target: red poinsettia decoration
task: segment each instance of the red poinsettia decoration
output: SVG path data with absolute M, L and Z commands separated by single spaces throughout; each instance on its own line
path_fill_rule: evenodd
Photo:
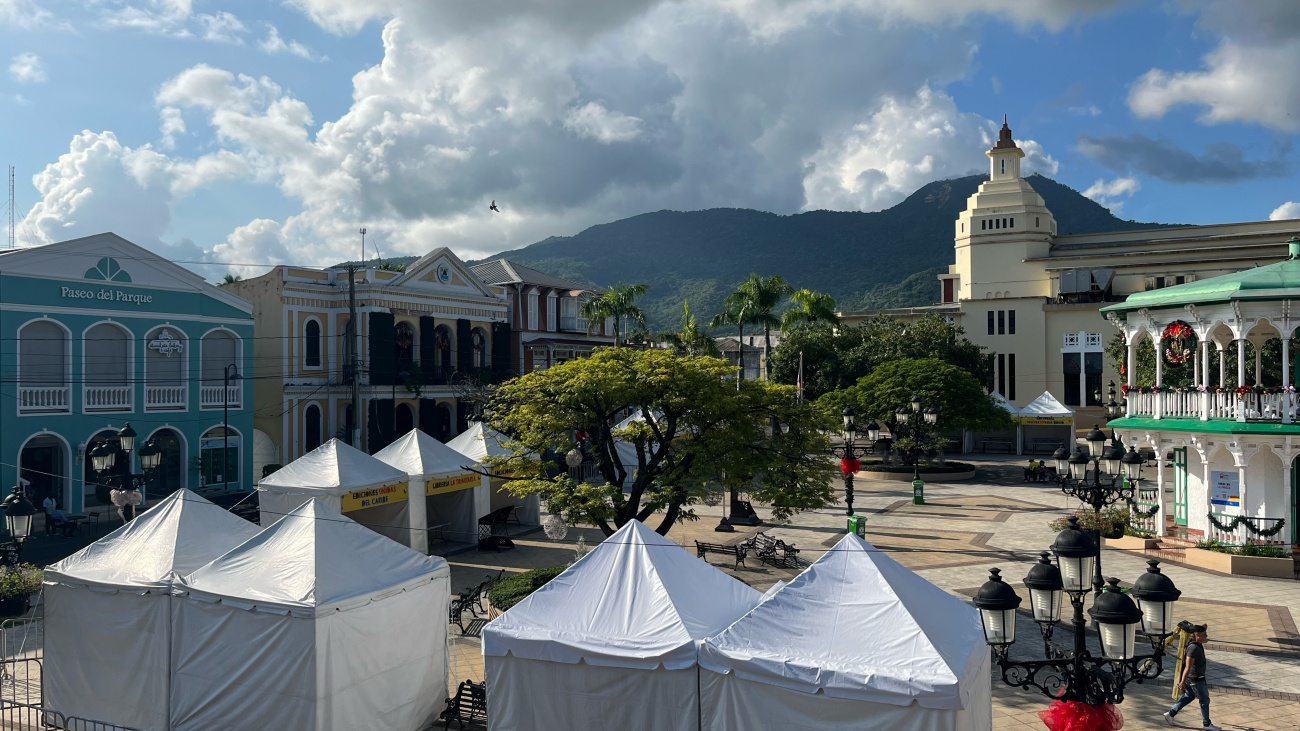
M 843 458 L 840 464 L 841 470 L 844 475 L 848 475 L 855 474 L 861 470 L 861 461 L 855 458 Z
M 1047 710 L 1037 713 L 1050 731 L 1118 731 L 1123 725 L 1123 717 L 1114 704 L 1092 706 L 1082 702 L 1053 700 Z

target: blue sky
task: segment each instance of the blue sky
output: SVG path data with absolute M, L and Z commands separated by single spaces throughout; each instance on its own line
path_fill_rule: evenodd
M 740 206 L 790 213 L 811 209 L 874 210 L 893 205 L 926 181 L 984 169 L 987 144 L 1004 112 L 1029 155 L 1027 166 L 1087 193 L 1125 218 L 1196 224 L 1300 216 L 1293 146 L 1300 115 L 1300 4 L 1283 0 L 1126 2 L 1122 0 L 552 0 L 422 0 L 292 0 L 281 2 L 186 0 L 0 0 L 0 163 L 17 166 L 20 244 L 36 244 L 110 229 L 177 260 L 231 262 L 245 275 L 279 262 L 325 264 L 356 253 L 358 227 L 386 254 L 418 254 L 444 244 L 469 259 L 648 210 Z

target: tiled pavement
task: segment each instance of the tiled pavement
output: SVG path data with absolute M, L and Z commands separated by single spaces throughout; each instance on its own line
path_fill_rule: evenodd
M 1048 523 L 1075 506 L 1054 486 L 1022 483 L 1016 457 L 976 462 L 981 469 L 973 482 L 926 485 L 927 506 L 912 506 L 910 487 L 905 483 L 859 479 L 855 481 L 855 509 L 868 517 L 867 540 L 932 582 L 967 601 L 995 565 L 1014 581 L 1054 539 Z M 1210 641 L 1207 647 L 1213 719 L 1226 729 L 1269 731 L 1300 730 L 1300 581 L 1222 576 L 1183 566 L 1165 565 L 1163 569 L 1183 592 L 1178 617 L 1210 624 Z M 549 541 L 540 531 L 516 539 L 519 549 L 498 554 L 473 552 L 451 557 L 453 590 L 470 585 L 502 567 L 513 572 L 572 561 L 578 535 L 590 546 L 603 538 L 597 529 L 572 529 L 562 542 Z M 814 560 L 845 533 L 844 510 L 842 506 L 799 514 L 787 523 L 761 529 L 800 548 L 802 560 Z M 1170 703 L 1169 669 L 1156 683 L 1129 687 L 1122 707 L 1126 731 L 1167 728 L 1160 716 Z M 994 683 L 994 729 L 1045 728 L 1035 713 L 1045 708 L 1048 699 Z M 700 508 L 701 519 L 676 525 L 667 537 L 693 550 L 693 541 L 730 542 L 743 540 L 750 527 L 732 535 L 713 532 L 722 508 Z M 735 569 L 722 556 L 709 556 L 713 564 L 760 590 L 797 574 L 797 570 L 759 566 L 752 557 L 745 568 Z M 1131 582 L 1146 569 L 1146 556 L 1107 548 L 1102 555 L 1104 573 Z M 476 641 L 462 639 L 453 659 L 453 676 L 481 678 L 482 665 Z M 1200 727 L 1199 712 L 1194 702 L 1177 719 L 1184 728 Z M 1027 653 L 1038 630 L 1027 620 L 1019 635 Z

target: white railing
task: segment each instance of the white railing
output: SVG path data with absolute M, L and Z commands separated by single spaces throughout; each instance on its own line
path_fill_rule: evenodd
M 83 406 L 86 411 L 132 411 L 132 386 L 92 386 L 88 385 L 83 388 Z
M 584 333 L 588 332 L 588 322 L 587 318 L 572 316 L 561 316 L 559 327 L 560 331 L 569 332 L 579 332 Z
M 69 386 L 24 387 L 20 386 L 18 396 L 20 413 L 57 413 L 70 411 L 70 390 Z
M 201 408 L 221 408 L 227 406 L 234 408 L 240 408 L 242 389 L 238 384 L 227 387 L 221 386 L 204 386 L 200 389 L 201 395 Z
M 145 386 L 145 410 L 182 410 L 186 408 L 186 387 L 181 385 L 170 385 L 166 386 Z
M 1200 418 L 1222 420 L 1292 422 L 1297 420 L 1297 407 L 1300 403 L 1296 393 L 1261 393 L 1249 392 L 1239 395 L 1231 391 L 1216 392 L 1210 391 L 1185 390 L 1168 392 L 1144 393 L 1132 392 L 1127 395 L 1132 404 L 1132 415 L 1159 418 Z

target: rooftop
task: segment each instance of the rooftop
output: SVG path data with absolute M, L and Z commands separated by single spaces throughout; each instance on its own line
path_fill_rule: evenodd
M 1102 308 L 1103 313 L 1124 313 L 1140 309 L 1155 309 L 1179 307 L 1189 304 L 1202 304 L 1223 303 L 1235 300 L 1253 300 L 1288 299 L 1300 295 L 1300 238 L 1292 238 L 1289 245 L 1290 253 L 1288 258 L 1280 262 L 1198 281 L 1130 295 L 1125 301 Z
M 523 284 L 571 290 L 591 291 L 590 287 L 557 277 L 542 272 L 505 259 L 498 259 L 472 266 L 471 269 L 484 283 L 492 285 L 513 284 Z

